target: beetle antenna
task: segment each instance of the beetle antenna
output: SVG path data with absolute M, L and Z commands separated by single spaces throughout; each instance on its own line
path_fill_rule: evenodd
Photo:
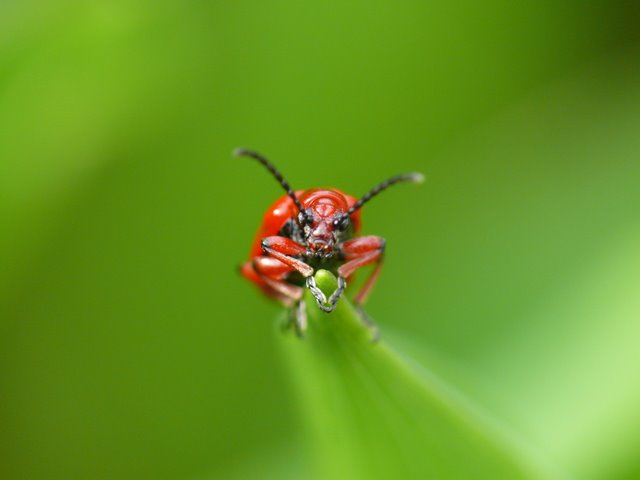
M 243 148 L 238 148 L 233 151 L 234 156 L 244 156 L 252 158 L 256 160 L 267 168 L 267 169 L 278 181 L 282 187 L 286 190 L 287 194 L 293 201 L 297 208 L 303 213 L 304 208 L 287 181 L 286 181 L 282 175 L 273 164 L 260 154 L 251 150 Z
M 380 193 L 392 185 L 397 183 L 406 181 L 414 183 L 422 183 L 424 180 L 424 175 L 420 173 L 414 172 L 412 173 L 402 174 L 394 176 L 380 183 L 373 188 L 359 199 L 346 213 L 350 215 L 359 209 L 367 202 Z

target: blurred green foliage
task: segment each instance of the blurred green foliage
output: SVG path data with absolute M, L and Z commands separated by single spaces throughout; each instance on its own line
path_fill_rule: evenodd
M 279 310 L 236 275 L 266 206 L 282 192 L 254 162 L 230 157 L 232 147 L 249 146 L 269 155 L 296 188 L 333 185 L 358 196 L 384 177 L 404 170 L 423 170 L 428 180 L 420 189 L 398 188 L 369 204 L 363 213 L 366 231 L 388 238 L 386 267 L 368 306 L 386 338 L 574 478 L 625 479 L 640 478 L 640 355 L 636 340 L 640 334 L 640 67 L 637 6 L 623 2 L 486 2 L 352 1 L 310 5 L 289 1 L 184 2 L 7 0 L 0 5 L 0 474 L 4 478 L 298 478 L 308 472 L 313 449 L 300 414 L 303 410 L 279 350 L 283 339 L 274 327 Z

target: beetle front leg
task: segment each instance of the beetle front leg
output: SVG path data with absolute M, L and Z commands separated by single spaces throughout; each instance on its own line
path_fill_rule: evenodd
M 295 317 L 296 332 L 299 337 L 302 337 L 307 328 L 307 319 L 306 308 L 305 304 L 304 299 L 301 299 L 297 302 L 294 313 Z
M 330 313 L 335 309 L 338 301 L 346 287 L 346 279 L 357 269 L 375 262 L 377 264 L 374 270 L 354 299 L 357 306 L 363 303 L 376 280 L 380 270 L 382 257 L 384 252 L 385 240 L 380 237 L 374 236 L 367 236 L 358 238 L 345 242 L 338 247 L 340 251 L 347 261 L 338 270 L 338 287 L 329 298 L 327 306 L 323 304 L 318 306 L 325 312 Z
M 322 291 L 315 285 L 314 275 L 314 269 L 303 261 L 294 257 L 306 254 L 306 247 L 286 237 L 278 236 L 270 236 L 262 240 L 262 249 L 268 255 L 275 258 L 300 273 L 306 280 L 306 284 L 321 308 L 327 301 L 326 297 Z
M 349 277 L 357 269 L 375 262 L 376 265 L 363 286 L 354 298 L 354 302 L 362 321 L 372 333 L 372 339 L 375 343 L 379 338 L 379 329 L 363 310 L 362 305 L 366 299 L 377 279 L 381 269 L 385 245 L 385 239 L 375 236 L 367 236 L 354 239 L 343 243 L 340 247 L 340 251 L 348 261 L 338 269 L 339 281 Z M 332 297 L 338 292 L 338 288 Z
M 292 328 L 297 336 L 300 338 L 304 337 L 306 332 L 308 323 L 307 319 L 305 302 L 304 299 L 298 299 L 289 311 L 288 317 L 286 322 L 282 324 L 282 330 L 285 331 Z
M 285 281 L 286 275 L 293 270 L 290 266 L 285 264 L 278 259 L 266 256 L 260 256 L 253 259 L 250 263 L 250 267 L 260 278 L 265 285 L 270 288 L 278 294 L 287 306 L 291 306 L 292 302 L 297 302 L 302 298 L 303 290 L 301 287 L 290 284 Z
M 385 240 L 377 236 L 365 236 L 344 242 L 340 247 L 340 251 L 347 260 L 338 270 L 339 277 L 347 278 L 351 275 L 358 269 L 369 264 L 376 263 L 375 267 L 361 289 L 356 295 L 353 302 L 358 305 L 362 304 L 366 299 L 377 279 L 381 268 L 385 245 Z
M 306 278 L 313 275 L 314 271 L 312 267 L 295 257 L 306 253 L 306 248 L 298 243 L 286 237 L 278 236 L 271 236 L 263 239 L 261 245 L 263 250 L 266 254 L 279 260 L 286 265 L 299 272 L 302 276 Z
M 331 295 L 328 300 L 324 294 L 319 288 L 315 286 L 315 280 L 313 280 L 313 285 L 319 292 L 322 296 L 323 300 L 321 303 L 319 299 L 314 293 L 319 308 L 326 313 L 331 313 L 336 307 L 339 299 L 344 291 L 346 287 L 346 279 L 339 275 L 338 280 L 338 286 L 334 292 Z M 313 287 L 308 287 L 310 288 L 313 294 Z M 308 281 L 314 277 L 311 277 L 307 279 Z

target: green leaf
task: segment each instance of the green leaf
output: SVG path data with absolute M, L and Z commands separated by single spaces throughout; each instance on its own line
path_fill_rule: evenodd
M 299 399 L 299 407 L 309 426 L 312 457 L 316 463 L 312 469 L 319 478 L 341 479 L 411 478 L 458 479 L 464 478 L 511 479 L 560 478 L 559 474 L 529 449 L 445 384 L 398 354 L 384 339 L 375 343 L 371 341 L 371 332 L 362 322 L 357 312 L 346 298 L 342 298 L 333 314 L 325 314 L 317 306 L 308 291 L 306 298 L 309 325 L 304 339 L 289 334 L 282 344 Z M 330 272 L 320 271 L 315 275 L 317 284 L 328 296 L 336 287 L 336 279 Z

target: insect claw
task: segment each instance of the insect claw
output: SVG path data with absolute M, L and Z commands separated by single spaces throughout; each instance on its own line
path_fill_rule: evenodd
M 310 276 L 306 278 L 306 285 L 309 289 L 319 305 L 322 309 L 322 305 L 328 301 L 324 293 L 316 284 L 314 276 Z
M 336 306 L 335 304 L 331 305 L 326 305 L 318 303 L 318 307 L 324 312 L 326 313 L 330 313 L 334 310 Z
M 328 300 L 323 292 L 316 285 L 314 277 L 307 277 L 307 286 L 310 290 L 315 298 L 319 308 L 326 313 L 330 313 L 334 311 L 337 305 L 338 300 L 342 295 L 346 287 L 346 280 L 342 277 L 338 277 L 338 286 L 334 292 L 331 295 Z
M 333 292 L 328 301 L 334 308 L 337 303 L 337 302 L 343 293 L 346 287 L 346 281 L 343 277 L 339 276 L 338 279 L 338 288 Z

